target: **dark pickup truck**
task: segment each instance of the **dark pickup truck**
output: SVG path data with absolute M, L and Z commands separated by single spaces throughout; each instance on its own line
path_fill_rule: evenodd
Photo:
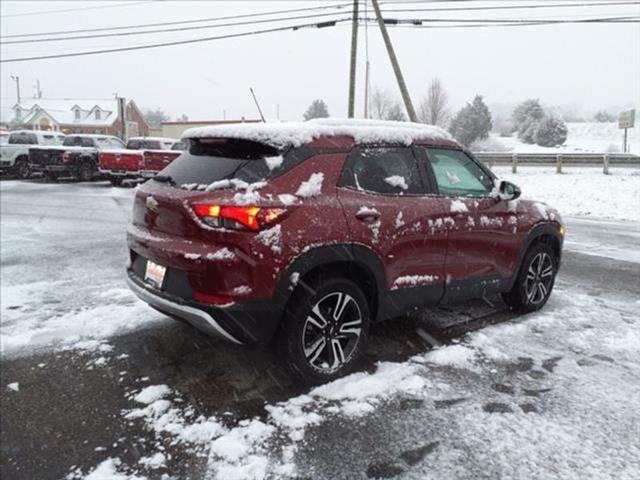
M 62 146 L 36 147 L 29 149 L 29 162 L 32 172 L 40 172 L 51 181 L 61 177 L 73 177 L 79 181 L 90 181 L 98 172 L 98 156 L 100 151 L 108 149 L 121 148 L 125 145 L 116 137 L 104 135 L 82 134 L 71 134 L 66 137 Z

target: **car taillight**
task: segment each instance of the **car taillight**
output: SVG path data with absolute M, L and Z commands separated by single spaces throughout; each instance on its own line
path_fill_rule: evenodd
M 225 206 L 205 204 L 197 204 L 192 207 L 196 215 L 202 222 L 211 227 L 239 229 L 247 229 L 256 231 L 262 228 L 278 221 L 287 211 L 283 208 L 244 206 Z
M 70 152 L 64 152 L 62 156 L 62 159 L 63 163 L 67 163 L 71 161 L 72 160 L 72 156 Z

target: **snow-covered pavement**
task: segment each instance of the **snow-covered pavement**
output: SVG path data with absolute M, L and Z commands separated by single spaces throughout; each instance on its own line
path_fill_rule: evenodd
M 527 176 L 518 174 L 513 181 L 564 212 L 569 229 L 562 270 L 553 296 L 544 311 L 519 318 L 504 310 L 498 300 L 492 307 L 480 301 L 429 311 L 413 318 L 375 326 L 362 372 L 309 391 L 295 385 L 270 350 L 251 350 L 216 342 L 151 310 L 133 298 L 123 285 L 124 237 L 133 191 L 96 184 L 47 185 L 35 182 L 0 182 L 2 226 L 1 311 L 2 370 L 1 375 L 2 437 L 0 474 L 4 478 L 134 479 L 357 478 L 499 478 L 636 479 L 640 477 L 640 416 L 636 413 L 640 391 L 640 225 L 632 208 L 623 206 L 601 220 L 607 203 L 619 205 L 639 194 L 640 177 L 629 171 L 609 178 L 609 195 L 580 196 L 571 176 Z M 582 180 L 583 189 L 588 182 L 607 188 L 598 178 Z M 553 196 L 553 191 L 573 190 L 573 194 Z

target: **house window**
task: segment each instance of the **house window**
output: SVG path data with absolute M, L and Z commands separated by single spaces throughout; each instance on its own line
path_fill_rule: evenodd
M 95 118 L 96 120 L 100 120 L 101 118 L 101 112 L 98 108 L 95 112 Z
M 75 120 L 80 120 L 80 111 L 79 109 L 75 109 L 74 113 L 75 115 Z

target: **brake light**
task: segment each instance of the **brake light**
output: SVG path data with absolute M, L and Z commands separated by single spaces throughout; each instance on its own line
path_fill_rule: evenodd
M 225 206 L 205 204 L 197 204 L 193 206 L 196 216 L 208 226 L 222 228 L 247 229 L 256 231 L 270 224 L 277 222 L 287 211 L 283 208 L 264 208 L 252 206 Z
M 67 163 L 71 161 L 72 159 L 72 154 L 69 152 L 64 152 L 62 156 L 62 159 L 63 163 Z

